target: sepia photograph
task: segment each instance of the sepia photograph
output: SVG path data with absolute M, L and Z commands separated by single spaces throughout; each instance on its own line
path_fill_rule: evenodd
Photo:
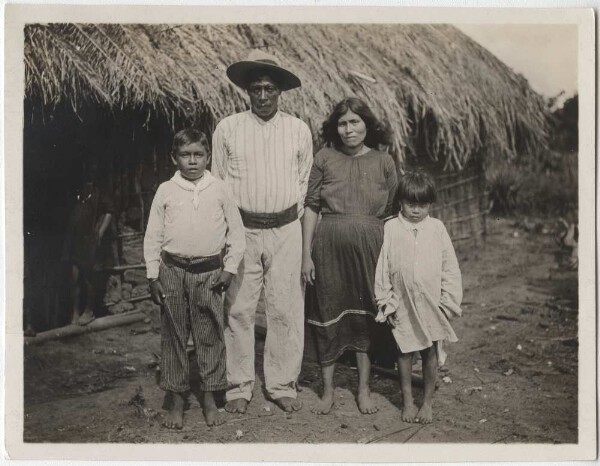
M 595 372 L 594 117 L 593 11 L 573 9 L 542 21 L 543 15 L 492 22 L 482 12 L 463 22 L 432 13 L 411 21 L 383 8 L 371 20 L 355 8 L 352 16 L 297 17 L 293 9 L 263 22 L 240 11 L 224 22 L 224 7 L 203 18 L 201 7 L 169 17 L 157 9 L 142 22 L 133 13 L 111 21 L 105 6 L 96 18 L 82 6 L 79 15 L 28 16 L 16 8 L 7 12 L 7 48 L 16 43 L 13 76 L 14 132 L 16 162 L 6 163 L 6 180 L 20 198 L 7 196 L 7 263 L 17 270 L 9 302 L 20 304 L 7 317 L 7 354 L 15 348 L 10 394 L 21 406 L 12 413 L 20 454 L 66 444 L 147 445 L 234 446 L 338 444 L 338 449 L 444 444 L 518 448 L 524 460 L 527 445 L 545 448 L 572 447 L 572 459 L 594 457 L 596 439 Z

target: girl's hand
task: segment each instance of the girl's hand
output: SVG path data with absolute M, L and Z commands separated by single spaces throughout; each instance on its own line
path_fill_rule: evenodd
M 305 257 L 302 262 L 301 273 L 302 277 L 306 283 L 313 285 L 315 278 L 315 268 L 314 263 L 311 257 Z

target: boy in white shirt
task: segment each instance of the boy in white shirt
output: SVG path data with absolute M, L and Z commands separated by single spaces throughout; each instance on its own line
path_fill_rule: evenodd
M 152 299 L 162 307 L 161 320 L 161 389 L 171 393 L 173 401 L 164 424 L 168 428 L 182 429 L 184 403 L 189 391 L 187 344 L 190 332 L 195 346 L 200 376 L 200 387 L 203 393 L 202 405 L 207 425 L 218 425 L 224 422 L 216 407 L 214 393 L 227 389 L 225 360 L 224 326 L 223 295 L 237 271 L 245 249 L 245 233 L 239 212 L 225 183 L 211 175 L 206 167 L 211 158 L 207 136 L 193 129 L 186 129 L 175 135 L 170 158 L 178 170 L 170 180 L 160 185 L 153 200 L 144 242 L 144 254 Z

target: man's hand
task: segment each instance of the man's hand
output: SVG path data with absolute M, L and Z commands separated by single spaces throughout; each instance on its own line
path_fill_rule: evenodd
M 162 306 L 164 304 L 165 294 L 162 285 L 158 279 L 151 281 L 149 286 L 150 290 L 151 298 L 154 303 Z
M 227 290 L 230 285 L 233 278 L 233 274 L 224 270 L 223 270 L 218 277 L 213 283 L 211 287 L 212 290 L 218 292 L 223 292 Z

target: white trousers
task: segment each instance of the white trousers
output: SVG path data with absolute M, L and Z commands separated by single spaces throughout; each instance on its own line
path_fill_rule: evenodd
M 300 220 L 295 221 L 282 227 L 269 229 L 246 229 L 246 250 L 238 271 L 226 293 L 225 308 L 227 323 L 225 330 L 225 340 L 227 352 L 227 377 L 229 388 L 226 394 L 227 401 L 243 398 L 250 401 L 255 381 L 255 315 L 261 292 L 264 286 L 265 310 L 267 325 L 267 333 L 264 351 L 264 374 L 266 391 L 272 399 L 287 397 L 296 398 L 296 382 L 301 369 L 304 341 L 304 296 L 301 278 L 301 265 L 302 245 Z

